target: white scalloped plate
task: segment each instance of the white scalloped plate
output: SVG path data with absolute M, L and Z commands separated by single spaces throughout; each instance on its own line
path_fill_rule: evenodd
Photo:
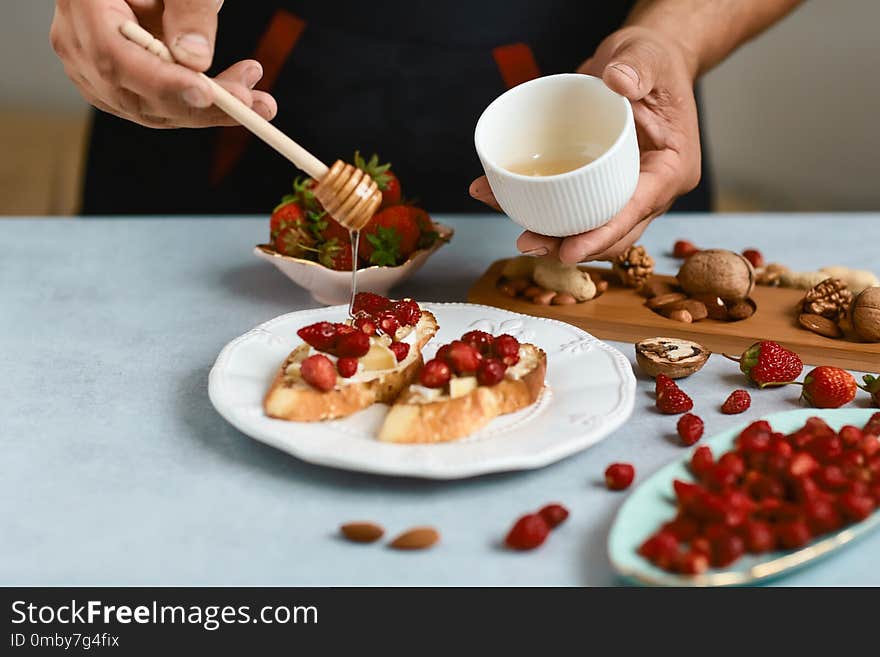
M 548 356 L 547 387 L 533 407 L 496 419 L 476 434 L 456 442 L 427 445 L 384 444 L 374 438 L 388 408 L 380 403 L 345 419 L 312 423 L 289 422 L 265 417 L 261 401 L 279 365 L 299 340 L 296 330 L 316 321 L 342 321 L 348 308 L 340 306 L 288 313 L 269 321 L 230 342 L 219 355 L 209 375 L 209 396 L 217 411 L 241 432 L 308 462 L 344 469 L 380 474 L 451 480 L 493 472 L 539 468 L 588 448 L 621 426 L 629 417 L 634 406 L 635 380 L 630 363 L 620 352 L 578 328 L 555 320 L 532 317 L 486 306 L 458 303 L 445 304 L 427 303 L 422 306 L 435 314 L 441 329 L 424 351 L 427 360 L 439 345 L 460 337 L 466 330 L 481 329 L 497 334 L 508 333 L 544 348 Z

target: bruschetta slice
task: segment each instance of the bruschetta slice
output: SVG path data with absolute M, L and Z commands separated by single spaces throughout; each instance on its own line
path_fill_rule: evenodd
M 378 436 L 380 441 L 395 443 L 431 443 L 451 441 L 470 435 L 501 415 L 518 411 L 535 403 L 544 387 L 547 361 L 545 353 L 535 345 L 519 342 L 511 335 L 494 336 L 481 331 L 471 331 L 458 340 L 439 348 L 437 357 L 426 363 L 419 375 L 419 380 L 403 391 L 388 413 Z

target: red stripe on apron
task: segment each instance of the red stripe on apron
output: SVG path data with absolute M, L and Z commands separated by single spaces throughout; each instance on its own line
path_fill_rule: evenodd
M 282 68 L 303 32 L 306 24 L 301 18 L 285 10 L 278 10 L 273 16 L 258 43 L 253 56 L 263 66 L 263 76 L 255 88 L 262 91 L 269 91 L 273 88 Z M 210 177 L 211 184 L 216 186 L 227 176 L 244 153 L 252 136 L 249 131 L 240 126 L 223 127 L 218 134 Z
M 492 54 L 504 82 L 508 89 L 541 76 L 540 71 L 530 46 L 524 43 L 515 43 L 494 48 Z

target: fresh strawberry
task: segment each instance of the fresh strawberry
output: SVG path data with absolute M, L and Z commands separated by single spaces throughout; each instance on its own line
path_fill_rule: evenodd
M 538 511 L 539 515 L 542 516 L 551 530 L 563 523 L 569 516 L 569 511 L 563 506 L 557 503 L 553 503 L 545 506 Z
M 725 414 L 738 414 L 747 410 L 751 404 L 751 398 L 748 392 L 742 389 L 733 391 L 721 407 L 721 412 Z
M 742 254 L 755 268 L 759 268 L 764 266 L 764 258 L 762 254 L 759 250 L 755 249 L 746 249 Z
M 689 412 L 693 407 L 693 402 L 690 397 L 679 388 L 668 376 L 661 374 L 657 377 L 655 386 L 656 396 L 656 406 L 663 414 L 679 414 Z
M 354 314 L 364 312 L 371 316 L 375 317 L 383 311 L 388 310 L 391 305 L 391 301 L 387 298 L 380 295 L 368 292 L 361 292 L 355 295 L 353 310 Z
M 480 353 L 474 347 L 459 340 L 456 340 L 449 344 L 449 348 L 445 355 L 445 359 L 455 373 L 459 375 L 470 375 L 476 373 L 482 357 Z
M 393 338 L 400 327 L 400 323 L 396 316 L 390 311 L 384 311 L 377 316 L 378 323 L 378 327 L 384 334 L 392 337 Z
M 389 346 L 389 348 L 395 355 L 397 361 L 399 362 L 405 359 L 408 354 L 410 349 L 410 345 L 406 343 L 400 342 L 392 342 Z
M 317 389 L 325 392 L 331 390 L 335 385 L 337 378 L 337 372 L 331 360 L 326 356 L 322 354 L 315 354 L 305 359 L 301 365 L 301 373 L 302 377 L 308 384 Z
M 451 371 L 449 365 L 443 361 L 436 358 L 427 362 L 422 369 L 419 376 L 420 384 L 429 388 L 441 388 L 445 386 L 451 378 Z
M 305 342 L 319 351 L 330 352 L 334 347 L 339 334 L 338 327 L 339 325 L 328 322 L 320 322 L 302 328 L 297 331 L 297 335 Z
M 550 532 L 550 527 L 542 515 L 537 513 L 523 516 L 519 518 L 506 536 L 505 543 L 509 548 L 520 550 L 530 550 L 538 547 L 543 544 Z
M 363 157 L 356 151 L 354 157 L 355 166 L 369 174 L 382 192 L 383 198 L 380 208 L 385 208 L 390 206 L 399 204 L 401 200 L 402 194 L 400 183 L 396 175 L 392 172 L 390 163 L 380 164 L 378 154 L 373 154 L 369 161 L 365 161 Z
M 504 379 L 506 367 L 502 361 L 496 358 L 487 357 L 483 359 L 479 364 L 476 373 L 478 384 L 484 386 L 493 386 L 499 383 Z
M 823 366 L 814 369 L 804 378 L 802 398 L 810 405 L 817 408 L 838 408 L 853 401 L 856 395 L 857 385 L 853 376 L 848 372 L 839 368 Z
M 474 347 L 484 355 L 488 355 L 491 351 L 494 340 L 493 336 L 489 333 L 479 330 L 472 330 L 462 335 L 461 340 L 462 341 Z
M 391 310 L 402 326 L 415 326 L 421 318 L 421 310 L 417 302 L 411 299 L 406 299 L 392 303 Z
M 704 424 L 701 418 L 691 413 L 687 413 L 682 415 L 677 424 L 677 432 L 683 443 L 688 446 L 695 444 L 702 436 L 704 432 Z
M 880 436 L 880 412 L 878 412 L 873 414 L 863 429 L 866 434 L 871 434 L 876 436 Z
M 270 218 L 270 238 L 273 242 L 280 231 L 287 226 L 303 226 L 306 218 L 306 213 L 294 195 L 286 195 L 282 200 L 274 209 Z
M 326 267 L 338 271 L 351 271 L 353 267 L 352 254 L 350 242 L 347 240 L 341 242 L 334 238 L 318 246 L 318 261 Z
M 862 389 L 871 394 L 874 406 L 880 407 L 880 377 L 867 374 L 862 377 L 866 386 L 860 386 Z
M 794 381 L 801 373 L 803 369 L 803 362 L 795 352 L 786 349 L 777 343 L 770 341 L 763 341 L 754 344 L 743 353 L 740 359 L 736 359 L 729 356 L 727 358 L 739 362 L 741 371 L 754 383 L 762 388 L 767 386 L 780 385 Z
M 325 213 L 317 214 L 313 213 L 309 215 L 312 222 L 311 229 L 319 242 L 325 242 L 335 240 L 340 244 L 350 245 L 351 241 L 351 235 L 348 229 L 343 226 L 329 215 Z
M 366 316 L 358 316 L 353 323 L 354 327 L 363 332 L 369 336 L 375 335 L 377 330 L 377 326 L 374 320 Z
M 358 358 L 366 355 L 370 348 L 370 338 L 364 332 L 357 330 L 341 335 L 337 340 L 335 346 L 335 354 L 341 358 Z
M 359 256 L 374 265 L 387 266 L 395 266 L 401 264 L 417 249 L 421 233 L 408 207 L 404 206 L 393 206 L 380 211 L 373 216 L 361 232 L 359 247 Z
M 441 237 L 428 213 L 421 208 L 414 206 L 408 206 L 412 216 L 420 231 L 420 236 L 417 245 L 417 249 L 423 249 L 430 248 Z
M 676 258 L 684 259 L 700 250 L 691 242 L 686 240 L 680 240 L 675 242 L 673 249 L 673 256 Z
M 340 376 L 344 378 L 350 378 L 357 372 L 358 366 L 358 359 L 356 358 L 343 357 L 337 360 L 337 370 Z
M 519 360 L 519 353 L 520 343 L 516 338 L 508 334 L 503 334 L 493 339 L 492 348 L 495 354 L 503 361 L 505 365 L 510 366 L 515 365 Z

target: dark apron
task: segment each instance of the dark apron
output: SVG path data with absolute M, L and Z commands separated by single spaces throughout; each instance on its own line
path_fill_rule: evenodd
M 482 171 L 473 147 L 473 131 L 481 111 L 509 85 L 536 75 L 573 71 L 593 52 L 600 41 L 622 23 L 632 3 L 582 0 L 497 0 L 465 3 L 401 0 L 377 3 L 325 2 L 226 2 L 221 12 L 213 74 L 241 59 L 259 55 L 268 75 L 260 85 L 275 95 L 280 109 L 274 124 L 328 164 L 338 158 L 350 160 L 355 149 L 389 160 L 402 182 L 404 198 L 419 200 L 429 212 L 480 212 L 486 207 L 467 196 L 468 185 Z M 287 190 L 297 172 L 292 165 L 239 127 L 191 130 L 152 130 L 96 111 L 86 172 L 82 214 L 208 214 L 267 213 Z M 709 210 L 708 183 L 704 164 L 703 181 L 698 189 L 680 201 L 676 209 Z

